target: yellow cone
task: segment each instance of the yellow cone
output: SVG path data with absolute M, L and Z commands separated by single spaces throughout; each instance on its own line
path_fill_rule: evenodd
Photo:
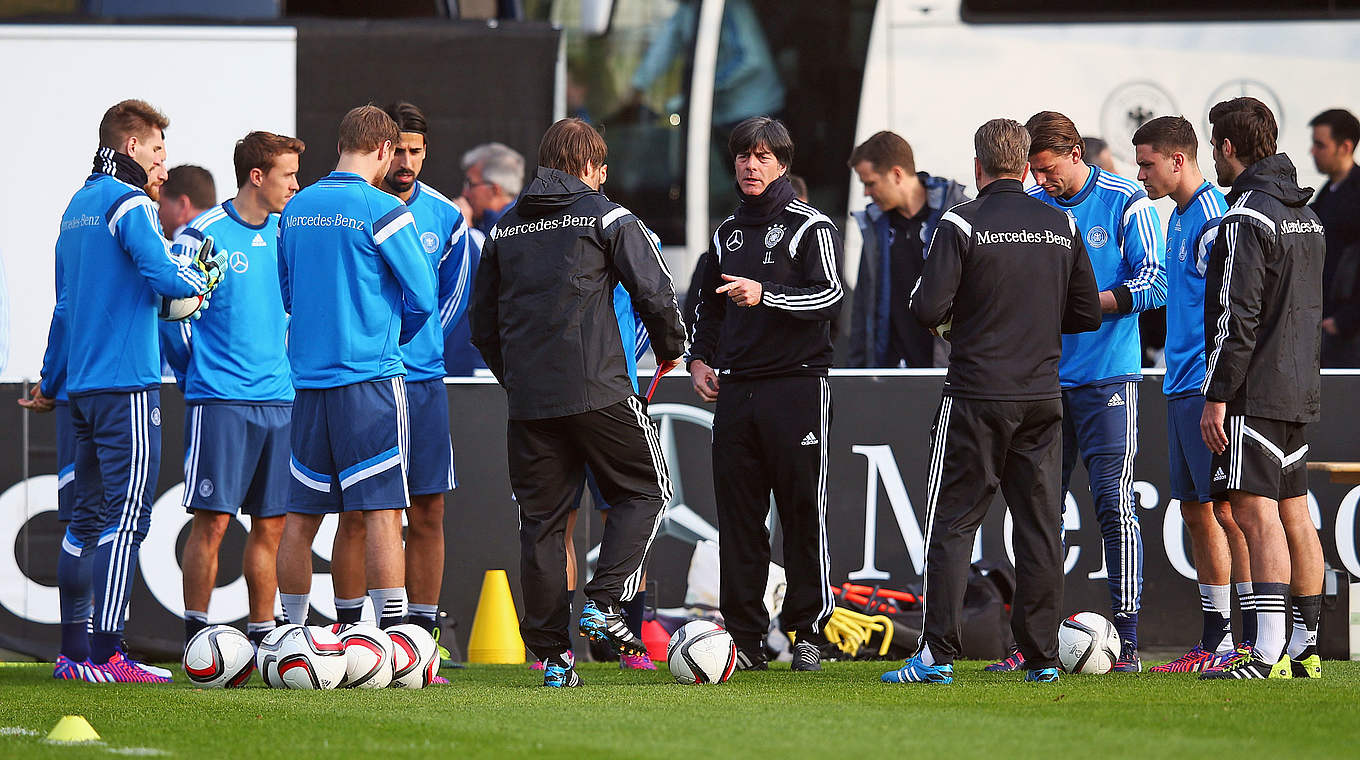
M 61 718 L 47 736 L 47 740 L 53 742 L 87 742 L 100 740 L 100 736 L 83 716 L 75 715 L 66 715 Z
M 468 648 L 468 659 L 470 663 L 495 664 L 521 664 L 525 662 L 525 646 L 520 634 L 518 620 L 507 576 L 503 569 L 486 571 L 470 636 Z

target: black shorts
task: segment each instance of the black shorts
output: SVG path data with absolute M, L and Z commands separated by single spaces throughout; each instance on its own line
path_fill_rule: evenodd
M 1225 451 L 1212 457 L 1211 468 L 1211 488 L 1214 499 L 1226 499 L 1228 491 L 1239 490 L 1277 500 L 1306 495 L 1307 491 L 1306 457 L 1308 450 L 1305 434 L 1306 423 L 1291 422 L 1230 414 L 1224 422 L 1229 444 Z

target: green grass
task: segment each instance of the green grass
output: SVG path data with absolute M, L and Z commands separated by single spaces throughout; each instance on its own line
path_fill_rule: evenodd
M 1239 760 L 1226 752 L 1249 752 L 1251 757 L 1354 757 L 1359 726 L 1360 663 L 1326 662 L 1323 681 L 1199 682 L 1189 675 L 1067 676 L 1057 685 L 1024 684 L 1016 675 L 983 673 L 979 662 L 960 663 L 952 686 L 888 686 L 877 680 L 890 663 L 827 663 L 822 674 L 793 674 L 783 664 L 768 673 L 737 673 L 730 684 L 714 687 L 681 686 L 671 682 L 664 668 L 655 673 L 623 672 L 607 664 L 582 665 L 585 688 L 558 691 L 540 688 L 541 675 L 520 666 L 476 666 L 446 673 L 455 681 L 452 686 L 423 690 L 300 692 L 267 690 L 258 685 L 238 690 L 199 690 L 182 682 L 172 686 L 117 686 L 53 682 L 47 665 L 0 666 L 0 758 L 67 758 L 157 754 L 201 760 L 208 758 L 495 757 L 536 755 L 581 758 L 700 757 L 865 759 L 944 756 L 950 760 L 1071 755 Z M 103 736 L 103 746 L 48 745 L 42 738 L 63 714 L 83 714 Z

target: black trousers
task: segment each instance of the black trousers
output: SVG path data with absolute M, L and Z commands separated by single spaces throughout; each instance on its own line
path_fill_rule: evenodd
M 571 648 L 566 591 L 565 527 L 568 514 L 576 504 L 587 463 L 591 469 L 604 498 L 611 506 L 609 519 L 605 524 L 596 571 L 584 590 L 588 598 L 603 606 L 628 601 L 639 591 L 646 555 L 655 537 L 672 490 L 658 435 L 641 398 L 634 396 L 609 407 L 572 416 L 535 420 L 510 420 L 508 424 L 508 472 L 520 510 L 521 580 L 525 608 L 520 631 L 527 647 L 542 659 Z
M 1012 631 L 1030 669 L 1057 666 L 1057 637 L 1063 588 L 1063 564 L 1060 534 L 1061 511 L 1062 399 L 1035 401 L 997 401 L 944 397 L 934 425 L 928 473 L 924 640 L 937 664 L 951 663 L 960 653 L 962 611 L 975 535 L 999 486 L 1012 515 L 1017 585 L 1012 614 Z
M 831 415 L 831 389 L 825 377 L 787 377 L 747 381 L 722 380 L 713 426 L 713 470 L 719 532 L 721 590 L 720 603 L 725 625 L 740 647 L 755 648 L 763 639 L 771 623 L 764 599 L 770 560 L 770 537 L 766 522 L 772 493 L 783 532 L 783 551 L 787 583 L 781 619 L 784 628 L 805 637 L 819 631 L 835 607 L 829 584 L 829 557 L 826 527 L 828 434 Z

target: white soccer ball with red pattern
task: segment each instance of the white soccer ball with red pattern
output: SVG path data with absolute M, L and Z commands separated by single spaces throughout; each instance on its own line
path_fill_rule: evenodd
M 255 652 L 250 640 L 237 629 L 223 625 L 213 625 L 200 630 L 187 644 L 182 659 L 182 664 L 189 680 L 199 686 L 206 688 L 231 688 L 243 685 L 255 668 Z
M 406 688 L 419 689 L 429 685 L 437 674 L 439 661 L 437 645 L 430 633 L 420 626 L 408 623 L 391 627 L 385 630 L 392 640 L 394 656 L 394 671 L 391 686 L 395 688 Z
M 1121 642 L 1118 631 L 1112 622 L 1100 614 L 1087 611 L 1072 615 L 1061 623 L 1058 634 L 1059 658 L 1063 668 L 1067 673 L 1096 674 L 1109 673 L 1120 656 Z
M 672 635 L 667 647 L 667 666 L 677 682 L 684 684 L 719 684 L 727 681 L 736 667 L 736 645 L 730 634 L 722 627 L 711 621 L 695 620 L 685 624 Z
M 336 635 L 326 628 L 315 626 L 288 625 L 277 629 L 261 643 L 257 656 L 257 665 L 266 684 L 270 687 L 309 690 L 323 690 L 339 688 L 347 672 L 347 659 L 344 645 Z
M 347 668 L 345 679 L 340 686 L 344 688 L 384 688 L 390 685 L 394 671 L 393 642 L 386 632 L 371 624 L 343 624 L 337 623 L 329 629 L 339 637 L 345 649 Z

